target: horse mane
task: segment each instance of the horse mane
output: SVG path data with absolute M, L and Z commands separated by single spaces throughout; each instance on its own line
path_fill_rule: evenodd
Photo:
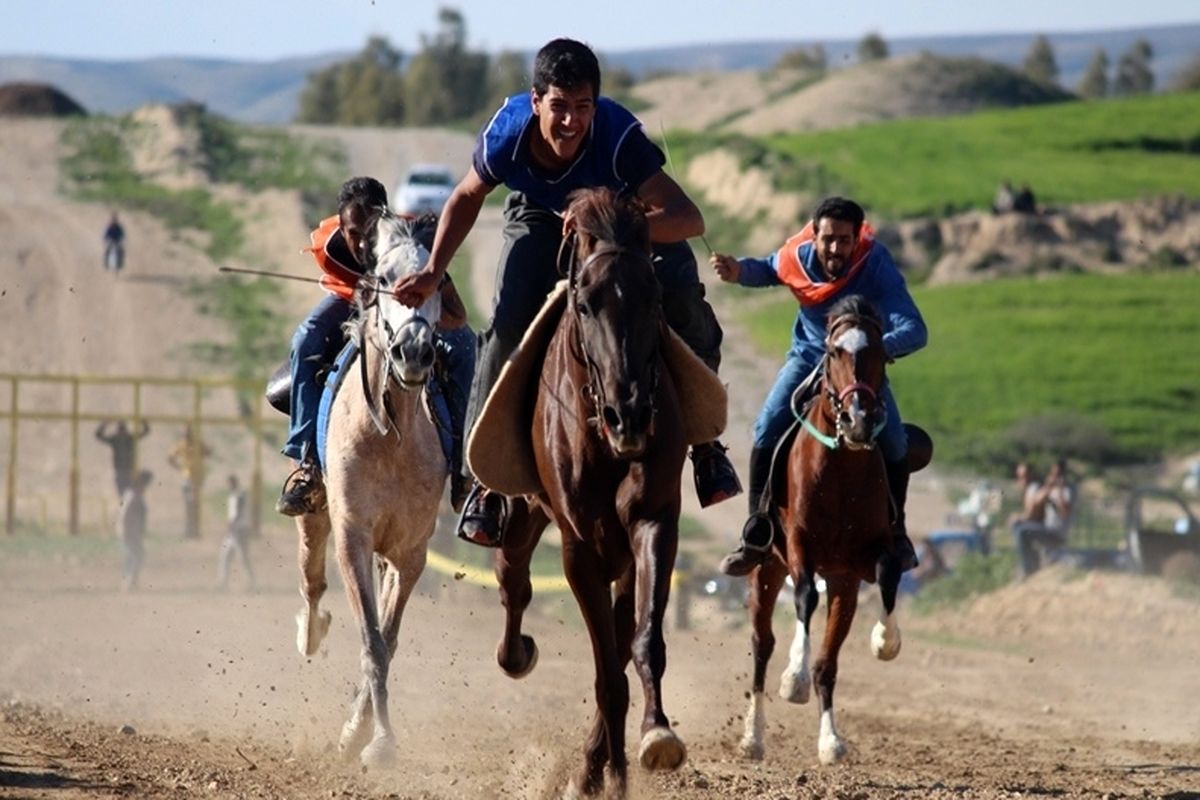
M 827 314 L 827 319 L 831 322 L 839 317 L 848 315 L 866 318 L 874 322 L 882 327 L 882 318 L 876 307 L 863 296 L 855 294 L 841 298 L 830 308 Z
M 575 190 L 571 195 L 568 211 L 572 216 L 577 231 L 596 240 L 611 242 L 648 253 L 650 247 L 649 230 L 644 203 L 632 196 L 619 194 L 608 187 Z

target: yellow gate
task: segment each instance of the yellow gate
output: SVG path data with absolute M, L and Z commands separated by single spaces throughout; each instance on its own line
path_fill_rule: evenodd
M 254 438 L 249 491 L 254 529 L 259 531 L 262 485 L 263 411 L 262 386 L 260 382 L 218 377 L 190 378 L 169 378 L 146 376 L 115 376 L 20 374 L 0 373 L 0 388 L 7 382 L 7 405 L 0 395 L 0 425 L 7 428 L 7 468 L 5 486 L 5 530 L 13 534 L 16 522 L 19 456 L 23 444 L 32 448 L 38 443 L 21 439 L 22 423 L 66 423 L 69 427 L 69 464 L 65 489 L 68 530 L 77 535 L 80 521 L 80 425 L 121 419 L 131 421 L 137 430 L 141 422 L 190 426 L 201 443 L 205 427 L 236 426 L 245 429 Z M 171 396 L 147 397 L 155 393 Z

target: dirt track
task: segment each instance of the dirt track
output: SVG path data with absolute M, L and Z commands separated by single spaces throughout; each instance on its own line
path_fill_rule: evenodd
M 441 597 L 416 596 L 407 613 L 390 684 L 400 744 L 396 769 L 369 773 L 338 762 L 335 744 L 358 670 L 358 645 L 344 597 L 335 583 L 326 600 L 335 622 L 322 654 L 305 660 L 294 649 L 293 613 L 298 609 L 290 531 L 276 527 L 255 545 L 262 590 L 255 594 L 211 590 L 217 542 L 152 541 L 143 591 L 119 593 L 113 548 L 84 559 L 7 552 L 0 569 L 0 797 L 140 797 L 554 797 L 575 765 L 592 711 L 590 652 L 573 600 L 561 595 L 537 597 L 527 630 L 538 638 L 543 658 L 523 683 L 504 678 L 492 660 L 502 617 L 493 591 L 441 576 Z M 632 797 L 1198 797 L 1200 790 L 1199 625 L 1194 604 L 1173 598 L 1162 584 L 1124 576 L 1044 574 L 1023 588 L 1007 590 L 960 612 L 932 618 L 903 614 L 904 650 L 895 663 L 875 663 L 866 645 L 871 611 L 862 612 L 844 652 L 838 694 L 839 724 L 852 749 L 844 765 L 822 768 L 816 760 L 816 709 L 789 706 L 774 695 L 791 628 L 782 612 L 776 623 L 780 640 L 770 673 L 767 756 L 760 764 L 736 756 L 749 666 L 748 633 L 739 615 L 698 600 L 693 630 L 670 632 L 666 706 L 691 753 L 678 773 L 653 776 L 631 769 Z

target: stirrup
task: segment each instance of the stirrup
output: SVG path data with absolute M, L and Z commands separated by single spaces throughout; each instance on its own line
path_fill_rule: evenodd
M 468 495 L 456 528 L 457 537 L 477 545 L 490 548 L 499 548 L 502 543 L 502 535 L 508 518 L 508 498 L 501 494 L 493 492 L 476 482 Z M 494 495 L 500 507 L 494 515 L 488 512 L 488 503 Z
M 727 448 L 718 441 L 715 441 L 694 447 L 689 455 L 693 463 L 694 481 L 698 499 L 702 508 L 706 508 L 741 494 L 743 490 L 735 468 L 726 454 Z
M 320 468 L 313 462 L 307 459 L 293 470 L 285 481 L 281 494 L 276 503 L 276 511 L 287 516 L 298 516 L 320 512 L 326 508 L 326 497 Z

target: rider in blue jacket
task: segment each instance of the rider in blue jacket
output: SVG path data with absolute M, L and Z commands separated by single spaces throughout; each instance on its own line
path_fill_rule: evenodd
M 794 419 L 790 404 L 794 391 L 820 364 L 825 348 L 827 311 L 841 298 L 855 294 L 863 296 L 880 312 L 885 328 L 883 343 L 889 360 L 899 358 L 922 348 L 928 339 L 925 324 L 888 250 L 876 240 L 861 207 L 851 200 L 832 196 L 819 205 L 810 224 L 767 258 L 735 258 L 714 252 L 709 263 L 723 281 L 754 287 L 786 285 L 801 304 L 794 323 L 790 350 L 756 422 L 749 471 L 749 518 L 745 525 L 740 546 L 720 563 L 723 573 L 743 576 L 765 561 L 771 549 L 773 524 L 759 504 L 768 482 L 774 450 Z M 882 394 L 888 416 L 879 438 L 890 488 L 897 508 L 894 528 L 902 569 L 917 567 L 917 558 L 906 532 L 904 510 L 909 479 L 906 435 L 890 387 L 885 383 Z
M 455 253 L 475 223 L 486 195 L 503 183 L 510 191 L 505 204 L 504 244 L 497 277 L 492 321 L 483 333 L 467 421 L 469 432 L 500 372 L 558 280 L 557 255 L 568 220 L 563 219 L 569 194 L 579 188 L 605 187 L 637 196 L 648 208 L 655 272 L 663 289 L 663 308 L 666 321 L 711 369 L 717 370 L 722 332 L 708 303 L 687 238 L 704 233 L 702 213 L 662 168 L 665 158 L 630 111 L 600 94 L 600 69 L 594 53 L 582 42 L 558 38 L 544 46 L 536 56 L 531 91 L 509 97 L 479 133 L 471 167 L 446 203 L 426 271 L 401 279 L 394 292 L 402 302 L 417 306 L 436 288 Z M 735 472 L 718 441 L 692 448 L 697 490 L 702 506 L 718 502 L 742 491 Z M 475 490 L 467 502 L 458 534 L 479 544 L 496 545 L 503 525 L 504 500 L 485 490 Z

